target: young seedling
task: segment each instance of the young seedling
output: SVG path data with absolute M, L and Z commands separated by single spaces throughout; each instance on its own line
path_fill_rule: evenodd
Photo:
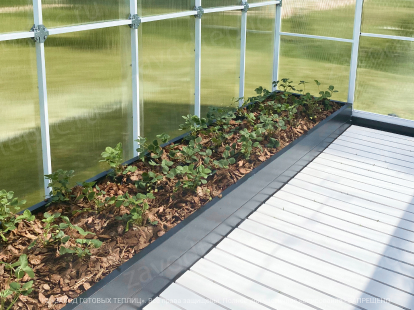
M 117 207 L 124 206 L 130 208 L 129 214 L 125 214 L 120 217 L 116 217 L 116 219 L 126 222 L 125 231 L 128 231 L 131 223 L 141 226 L 143 225 L 143 216 L 149 207 L 147 200 L 151 199 L 155 199 L 152 193 L 145 194 L 137 194 L 136 196 L 132 196 L 127 193 L 126 194 L 118 197 L 116 204 Z
M 27 202 L 24 200 L 18 200 L 18 198 L 14 198 L 14 192 L 8 192 L 5 190 L 0 190 L 0 221 L 1 225 L 0 236 L 4 242 L 7 242 L 6 233 L 15 229 L 16 229 L 16 224 L 21 222 L 25 220 L 29 222 L 33 221 L 34 217 L 29 210 L 25 210 L 23 214 L 19 216 L 17 216 L 14 214 L 20 210 L 21 206 Z
M 90 250 L 93 248 L 99 248 L 103 245 L 102 241 L 95 239 L 76 239 L 76 243 L 80 246 L 66 247 L 61 246 L 59 250 L 59 255 L 72 254 L 76 255 L 80 258 L 83 258 L 87 256 L 91 256 L 92 255 Z
M 96 196 L 96 192 L 94 191 L 94 187 L 96 183 L 97 182 L 85 182 L 81 183 L 77 183 L 82 189 L 82 193 L 75 198 L 76 201 L 80 201 L 84 199 L 85 199 L 89 202 L 91 202 L 95 200 Z
M 9 283 L 9 288 L 0 291 L 0 310 L 10 310 L 17 301 L 20 295 L 28 296 L 33 290 L 33 280 L 28 282 L 23 284 L 23 285 L 17 282 L 13 282 Z M 8 263 L 0 262 L 0 264 L 5 264 L 5 269 L 10 271 L 10 277 L 15 276 L 18 280 L 23 278 L 27 274 L 30 278 L 34 278 L 35 275 L 31 267 L 29 266 L 27 256 L 26 254 L 22 254 L 19 258 L 17 262 L 13 263 Z M 11 295 L 11 302 L 10 300 L 7 307 L 6 305 L 7 301 Z
M 70 201 L 71 195 L 71 191 L 68 187 L 70 180 L 74 175 L 74 170 L 65 171 L 60 169 L 49 175 L 45 175 L 46 179 L 50 180 L 48 188 L 52 188 L 52 192 L 51 203 L 60 202 L 65 202 Z
M 103 159 L 99 161 L 101 162 L 105 162 L 111 167 L 112 171 L 110 174 L 113 176 L 116 176 L 122 173 L 124 169 L 122 164 L 123 162 L 123 150 L 122 143 L 118 143 L 116 147 L 114 148 L 110 147 L 106 147 L 105 151 L 101 153 L 101 155 Z
M 215 166 L 219 168 L 223 168 L 228 169 L 230 165 L 235 164 L 236 161 L 235 158 L 234 158 L 230 156 L 234 156 L 235 152 L 235 150 L 231 148 L 233 147 L 227 146 L 226 145 L 225 150 L 222 155 L 223 159 L 218 160 L 220 161 L 215 160 L 214 163 Z
M 176 183 L 176 187 L 180 187 L 182 185 L 183 188 L 195 190 L 197 187 L 207 183 L 207 177 L 213 172 L 207 168 L 203 165 L 196 167 L 192 164 L 184 167 L 179 167 L 178 173 L 182 175 L 184 178 Z
M 185 121 L 184 124 L 179 125 L 179 130 L 182 131 L 190 131 L 190 135 L 186 138 L 188 139 L 192 139 L 197 136 L 199 131 L 207 128 L 207 120 L 204 118 L 199 118 L 198 116 L 194 115 L 188 115 L 186 116 L 182 116 Z

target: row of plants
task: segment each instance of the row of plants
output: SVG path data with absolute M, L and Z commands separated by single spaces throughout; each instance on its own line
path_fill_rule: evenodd
M 102 159 L 111 169 L 107 177 L 99 182 L 85 182 L 71 188 L 74 171 L 57 170 L 52 175 L 46 175 L 52 192 L 47 212 L 35 216 L 27 209 L 21 214 L 17 214 L 26 202 L 14 197 L 14 193 L 4 190 L 0 191 L 1 252 L 15 241 L 9 242 L 9 237 L 20 227 L 37 227 L 36 232 L 16 254 L 7 256 L 6 262 L 1 261 L 6 255 L 0 256 L 0 277 L 5 281 L 0 294 L 0 310 L 12 309 L 21 296 L 30 296 L 36 288 L 33 283 L 37 280 L 27 255 L 48 251 L 56 258 L 68 261 L 74 260 L 85 261 L 99 251 L 105 240 L 101 240 L 97 231 L 88 231 L 88 224 L 77 225 L 78 219 L 115 215 L 107 222 L 123 234 L 141 227 L 162 225 L 149 211 L 155 203 L 163 204 L 162 195 L 167 195 L 171 205 L 185 195 L 202 195 L 209 201 L 220 194 L 209 187 L 208 181 L 218 182 L 222 176 L 250 161 L 253 155 L 263 161 L 281 148 L 280 138 L 289 135 L 296 138 L 299 134 L 295 128 L 309 128 L 340 107 L 330 100 L 336 91 L 334 86 L 330 86 L 316 97 L 306 91 L 306 82 L 302 81 L 297 85 L 287 78 L 273 84 L 281 90 L 273 92 L 261 87 L 256 89 L 256 96 L 247 99 L 242 107 L 236 109 L 212 107 L 204 119 L 193 115 L 182 116 L 184 121 L 179 129 L 188 133 L 180 143 L 167 143 L 171 137 L 164 133 L 151 142 L 142 137 L 138 138 L 139 160 L 130 166 L 123 166 L 123 148 L 121 143 L 113 147 L 107 147 L 102 154 Z M 314 82 L 320 87 L 319 81 Z

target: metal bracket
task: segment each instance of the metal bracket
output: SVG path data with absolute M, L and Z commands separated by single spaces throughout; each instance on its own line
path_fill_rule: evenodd
M 133 22 L 131 24 L 130 26 L 129 24 L 130 28 L 134 29 L 138 29 L 141 23 L 141 17 L 140 19 L 139 15 L 135 14 L 134 15 L 130 15 L 129 19 Z
M 34 41 L 38 43 L 44 43 L 49 35 L 49 31 L 47 29 L 44 25 L 33 25 L 33 26 L 30 31 L 33 32 L 34 32 Z
M 204 13 L 204 9 L 200 6 L 196 7 L 193 9 L 198 12 L 197 13 L 196 17 L 201 19 Z
M 242 5 L 244 5 L 244 9 L 243 7 L 242 12 L 247 12 L 248 11 L 250 7 L 248 3 L 247 2 Z
M 283 0 L 280 0 L 280 3 L 277 5 L 282 6 L 282 4 Z

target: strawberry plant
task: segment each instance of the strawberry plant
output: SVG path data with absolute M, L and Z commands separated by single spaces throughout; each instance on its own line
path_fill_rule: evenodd
M 23 285 L 17 282 L 12 282 L 7 285 L 10 287 L 0 291 L 0 310 L 7 310 L 11 309 L 21 295 L 26 296 L 30 294 L 33 290 L 33 281 L 30 281 L 23 284 Z M 27 273 L 27 277 L 34 278 L 35 275 L 31 267 L 29 266 L 27 256 L 26 254 L 22 254 L 19 258 L 15 263 L 8 263 L 0 262 L 0 264 L 4 265 L 5 269 L 10 271 L 10 277 L 14 277 L 19 280 L 23 278 Z M 10 300 L 7 307 L 6 305 L 7 301 L 11 298 L 11 302 Z
M 185 122 L 179 126 L 179 130 L 182 131 L 190 131 L 190 135 L 186 138 L 191 140 L 192 139 L 197 136 L 197 135 L 199 131 L 207 128 L 207 120 L 204 118 L 199 118 L 198 116 L 194 115 L 188 115 L 186 116 L 182 116 Z
M 0 229 L 0 236 L 6 243 L 7 239 L 5 234 L 10 231 L 16 230 L 16 224 L 21 222 L 25 220 L 30 222 L 34 220 L 34 217 L 29 210 L 25 210 L 22 215 L 17 216 L 14 214 L 20 210 L 21 206 L 27 202 L 24 200 L 20 200 L 14 197 L 14 192 L 8 192 L 5 190 L 0 190 Z
M 49 180 L 48 188 L 52 188 L 52 193 L 51 202 L 49 203 L 64 202 L 70 201 L 71 195 L 71 191 L 68 187 L 70 180 L 74 175 L 74 170 L 65 171 L 60 169 L 49 175 L 45 175 L 45 178 Z
M 213 172 L 211 170 L 202 165 L 197 166 L 196 168 L 194 164 L 191 164 L 191 165 L 183 167 L 176 167 L 182 169 L 179 169 L 179 173 L 183 176 L 182 180 L 181 180 L 176 183 L 176 187 L 182 186 L 183 188 L 195 190 L 198 186 L 208 183 L 207 182 L 206 178 L 207 180 L 208 176 Z
M 123 150 L 122 143 L 118 143 L 116 147 L 114 148 L 110 147 L 106 147 L 105 151 L 101 153 L 101 155 L 103 159 L 99 161 L 101 162 L 105 162 L 109 165 L 112 170 L 109 175 L 115 176 L 121 174 L 123 171 Z
M 95 239 L 76 239 L 75 243 L 79 245 L 80 246 L 75 246 L 67 247 L 61 246 L 59 250 L 59 254 L 61 255 L 70 254 L 76 255 L 80 258 L 84 258 L 86 256 L 91 256 L 92 254 L 90 250 L 90 249 L 95 248 L 100 248 L 103 244 L 101 240 Z
M 32 293 L 33 289 L 33 281 L 28 281 L 30 282 L 27 282 L 22 285 L 19 283 L 15 282 L 11 282 L 8 289 L 3 289 L 5 290 L 0 291 L 0 310 L 8 310 L 12 309 L 13 305 L 17 302 L 18 298 L 22 295 L 27 296 Z M 6 302 L 8 298 L 11 296 L 11 300 L 8 306 L 7 308 L 6 306 Z

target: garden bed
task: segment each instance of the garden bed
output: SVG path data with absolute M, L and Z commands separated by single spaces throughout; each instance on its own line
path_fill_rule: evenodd
M 221 197 L 223 191 L 250 173 L 256 168 L 340 109 L 342 104 L 324 98 L 314 99 L 318 107 L 310 116 L 306 103 L 298 104 L 294 101 L 304 97 L 285 92 L 269 93 L 260 90 L 249 106 L 232 112 L 213 110 L 205 121 L 194 117 L 188 117 L 182 129 L 191 131 L 187 137 L 161 147 L 155 141 L 145 148 L 149 153 L 146 157 L 133 163 L 127 169 L 114 160 L 120 149 L 108 149 L 104 156 L 113 167 L 115 172 L 100 179 L 95 186 L 87 183 L 67 191 L 62 185 L 71 173 L 62 171 L 53 176 L 55 200 L 47 209 L 47 215 L 60 214 L 49 221 L 57 225 L 64 224 L 60 229 L 68 239 L 55 238 L 59 229 L 55 227 L 45 232 L 45 216 L 43 208 L 37 210 L 35 220 L 20 220 L 15 229 L 7 234 L 8 241 L 3 243 L 0 254 L 0 262 L 15 263 L 23 253 L 27 255 L 29 267 L 34 270 L 33 289 L 27 296 L 20 295 L 13 309 L 61 309 L 72 299 L 77 297 L 159 238 L 167 238 L 170 230 L 206 204 Z M 28 272 L 18 280 L 0 265 L 1 291 L 11 280 L 21 283 L 29 282 L 31 277 Z M 165 142 L 169 139 L 166 135 L 158 137 Z M 94 243 L 103 243 L 95 248 Z M 88 241 L 77 243 L 79 239 Z

